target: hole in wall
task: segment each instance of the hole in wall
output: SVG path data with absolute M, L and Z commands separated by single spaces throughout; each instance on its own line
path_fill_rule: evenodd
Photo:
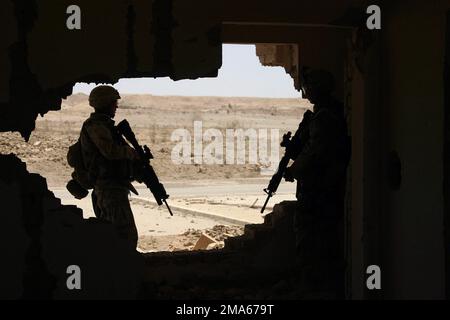
M 271 159 L 272 147 L 279 148 L 279 139 L 285 131 L 295 131 L 305 110 L 310 107 L 307 102 L 299 99 L 300 94 L 294 89 L 293 81 L 282 67 L 263 67 L 256 55 L 255 45 L 223 45 L 223 63 L 218 78 L 176 81 L 168 79 L 122 79 L 114 86 L 122 93 L 116 123 L 126 118 L 132 126 L 140 143 L 148 145 L 155 157 L 152 164 L 170 196 L 169 201 L 175 215 L 171 218 L 165 207 L 155 205 L 152 196 L 143 185 L 135 185 L 140 195 L 129 198 L 139 233 L 138 249 L 144 252 L 222 248 L 225 238 L 242 234 L 244 225 L 248 223 L 262 223 L 263 219 L 259 211 L 265 198 L 263 191 L 270 179 L 270 170 L 263 174 L 262 170 L 277 166 L 279 160 Z M 74 204 L 83 209 L 85 218 L 94 217 L 90 197 L 80 200 L 75 199 L 64 189 L 72 171 L 66 160 L 67 148 L 77 141 L 82 123 L 93 110 L 88 104 L 88 95 L 94 84 L 76 84 L 74 94 L 63 101 L 61 111 L 51 112 L 36 121 L 36 128 L 27 144 L 18 133 L 0 133 L 0 153 L 14 153 L 27 163 L 28 170 L 46 177 L 49 187 L 64 204 Z M 172 139 L 175 130 L 182 130 L 190 136 L 191 146 L 187 163 L 174 163 L 172 154 L 177 142 Z M 295 199 L 295 184 L 283 184 L 278 195 L 271 199 L 267 213 L 276 202 Z M 217 139 L 222 139 L 222 163 L 217 159 L 221 156 L 214 152 L 213 163 L 208 163 L 204 151 Z M 227 130 L 231 130 L 234 156 L 227 161 Z M 196 162 L 196 152 L 195 141 L 199 135 L 201 142 L 200 163 Z M 204 141 L 207 130 L 218 135 L 210 140 Z M 256 146 L 256 162 L 252 162 L 250 147 Z M 266 155 L 261 155 L 261 143 L 267 143 Z M 194 123 L 201 123 L 201 132 L 196 135 Z M 237 134 L 243 133 L 243 144 L 238 145 Z M 271 130 L 280 133 L 271 142 Z M 244 154 L 242 164 L 238 160 L 239 154 Z

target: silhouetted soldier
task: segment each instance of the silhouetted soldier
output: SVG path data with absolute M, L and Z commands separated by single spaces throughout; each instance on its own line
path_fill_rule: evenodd
M 349 143 L 343 105 L 331 96 L 334 86 L 334 78 L 328 71 L 305 69 L 302 73 L 301 80 L 303 96 L 314 105 L 313 113 L 308 122 L 308 126 L 299 137 L 302 141 L 303 146 L 294 162 L 286 171 L 285 178 L 289 181 L 297 180 L 297 197 L 299 206 L 295 218 L 296 243 L 298 256 L 303 272 L 310 281 L 322 289 L 338 290 L 342 295 L 343 277 L 343 225 L 346 170 L 349 158 Z
M 96 217 L 110 222 L 116 226 L 120 237 L 126 239 L 136 248 L 138 236 L 133 214 L 131 210 L 128 197 L 130 190 L 135 190 L 131 184 L 134 164 L 139 157 L 136 151 L 124 142 L 118 134 L 113 120 L 118 106 L 118 100 L 121 98 L 117 90 L 110 86 L 98 86 L 90 92 L 89 103 L 95 110 L 84 123 L 81 131 L 80 138 L 82 154 L 85 164 L 91 175 L 95 175 L 92 197 L 93 206 Z

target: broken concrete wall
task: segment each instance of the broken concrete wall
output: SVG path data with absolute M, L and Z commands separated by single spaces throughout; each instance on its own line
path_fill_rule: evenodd
M 221 63 L 221 45 L 217 26 L 207 21 L 192 21 L 181 17 L 177 23 L 172 1 L 82 1 L 19 1 L 2 2 L 0 26 L 3 33 L 0 56 L 0 131 L 19 131 L 27 139 L 33 129 L 36 116 L 60 108 L 61 99 L 71 94 L 73 85 L 78 81 L 115 83 L 121 77 L 158 76 L 169 76 L 175 79 L 216 75 Z M 7 298 L 85 298 L 137 298 L 140 289 L 142 264 L 137 252 L 125 248 L 110 225 L 101 223 L 95 219 L 84 220 L 79 209 L 72 207 L 63 207 L 47 189 L 44 178 L 27 173 L 24 164 L 12 156 L 1 156 L 1 196 L 3 221 L 2 249 L 8 259 L 2 265 L 3 282 L 1 296 Z M 67 268 L 71 265 L 79 265 L 82 273 L 82 290 L 69 291 L 66 286 Z M 81 8 L 81 30 L 69 30 L 66 26 L 66 8 L 74 3 Z
M 0 266 L 1 283 L 0 296 L 5 299 L 51 299 L 132 299 L 138 297 L 141 288 L 143 272 L 143 258 L 123 240 L 119 239 L 112 225 L 95 219 L 83 219 L 81 210 L 73 206 L 62 206 L 60 201 L 47 188 L 45 179 L 36 174 L 29 174 L 26 170 L 25 164 L 12 155 L 0 155 L 0 172 L 0 201 L 2 205 L 2 216 L 0 249 L 4 257 Z M 67 285 L 67 281 L 72 272 L 68 272 L 68 266 L 77 265 L 81 271 L 81 290 L 70 290 Z
M 72 87 L 77 81 L 113 83 L 123 77 L 158 77 L 169 76 L 174 79 L 180 79 L 216 76 L 221 64 L 221 25 L 230 22 L 259 24 L 264 23 L 304 25 L 311 24 L 348 26 L 354 24 L 367 1 L 342 1 L 338 3 L 324 0 L 313 5 L 300 1 L 285 1 L 274 4 L 270 1 L 248 1 L 244 4 L 237 1 L 210 1 L 198 0 L 189 2 L 178 0 L 126 0 L 115 2 L 104 0 L 94 2 L 85 0 L 69 1 L 31 1 L 19 0 L 2 4 L 1 30 L 9 32 L 2 40 L 0 88 L 0 105 L 2 112 L 0 119 L 0 131 L 20 131 L 24 137 L 28 137 L 34 127 L 34 119 L 50 110 L 59 110 L 61 99 L 71 94 Z M 78 5 L 81 10 L 81 30 L 69 30 L 66 26 L 67 15 L 66 10 L 69 5 Z M 328 42 L 329 38 L 320 40 L 322 45 Z
M 262 65 L 267 66 L 280 66 L 284 68 L 287 74 L 289 74 L 294 81 L 294 87 L 300 92 L 299 73 L 299 65 L 298 61 L 299 55 L 298 50 L 298 46 L 293 44 L 256 44 L 256 53 Z
M 260 225 L 247 225 L 243 236 L 226 239 L 224 250 L 218 250 L 191 252 L 157 253 L 150 253 L 143 255 L 146 262 L 145 283 L 146 295 L 159 298 L 180 299 L 228 299 L 232 298 L 239 299 L 307 298 L 310 293 L 302 286 L 300 270 L 295 267 L 295 239 L 293 231 L 293 216 L 296 210 L 296 201 L 286 202 L 275 205 L 273 213 L 268 214 L 265 218 L 265 223 Z
M 173 8 L 173 2 L 157 0 L 152 1 L 132 0 L 113 2 L 104 0 L 94 2 L 85 0 L 57 1 L 7 1 L 1 9 L 6 18 L 0 21 L 2 30 L 11 30 L 2 42 L 1 63 L 2 67 L 0 99 L 2 114 L 0 118 L 0 131 L 19 131 L 27 138 L 34 128 L 34 121 L 38 114 L 42 115 L 51 110 L 56 110 L 60 108 L 61 99 L 71 94 L 73 85 L 77 82 L 103 82 L 114 83 L 125 77 L 156 77 L 169 76 L 174 79 L 216 76 L 221 64 L 221 45 L 218 21 L 202 20 L 191 20 L 184 12 L 180 12 Z M 76 4 L 81 8 L 81 30 L 69 30 L 66 25 L 66 21 L 69 16 L 66 12 L 67 6 Z
M 336 80 L 335 96 L 344 101 L 344 79 L 345 75 L 347 48 L 354 27 L 350 26 L 339 27 L 329 26 L 296 25 L 268 24 L 243 24 L 226 22 L 223 26 L 222 31 L 223 41 L 229 43 L 241 43 L 256 44 L 257 52 L 262 64 L 283 66 L 293 79 L 295 87 L 299 91 L 298 73 L 301 68 L 306 66 L 330 71 L 334 76 Z

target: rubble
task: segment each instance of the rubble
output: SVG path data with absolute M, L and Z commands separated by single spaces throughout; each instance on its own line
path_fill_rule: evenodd
M 190 251 L 197 250 L 215 250 L 224 248 L 224 240 L 228 238 L 242 235 L 244 232 L 244 227 L 240 226 L 233 226 L 217 225 L 212 228 L 203 230 L 197 229 L 189 229 L 181 235 L 159 236 L 141 236 L 139 239 L 139 250 L 143 252 L 170 251 L 181 251 L 186 250 Z M 202 237 L 212 239 L 204 245 L 197 247 L 195 247 L 198 242 Z

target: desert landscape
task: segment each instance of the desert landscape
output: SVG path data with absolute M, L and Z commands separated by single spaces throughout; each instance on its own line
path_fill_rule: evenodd
M 139 232 L 139 251 L 156 251 L 193 250 L 202 235 L 211 241 L 203 249 L 221 248 L 225 237 L 242 234 L 244 224 L 263 222 L 259 210 L 265 198 L 263 191 L 271 177 L 264 170 L 268 169 L 267 160 L 249 164 L 248 146 L 245 152 L 245 163 L 239 164 L 235 160 L 231 165 L 225 161 L 227 149 L 223 149 L 224 164 L 195 163 L 194 144 L 194 122 L 201 122 L 203 134 L 209 129 L 222 133 L 225 141 L 227 130 L 254 130 L 258 133 L 268 131 L 268 155 L 271 151 L 270 133 L 273 128 L 279 133 L 279 139 L 287 131 L 295 132 L 304 112 L 311 107 L 307 101 L 298 99 L 236 98 L 220 97 L 185 97 L 142 95 L 122 95 L 116 117 L 116 124 L 124 118 L 129 121 L 140 143 L 149 146 L 155 158 L 150 162 L 170 195 L 169 203 L 173 206 L 174 217 L 170 217 L 165 208 L 156 205 L 148 191 L 142 185 L 136 185 L 140 195 L 130 199 Z M 35 129 L 27 143 L 18 133 L 0 133 L 0 152 L 4 154 L 14 153 L 26 163 L 29 171 L 44 176 L 50 189 L 66 204 L 75 204 L 83 209 L 85 218 L 93 216 L 90 199 L 76 200 L 65 191 L 65 185 L 69 181 L 72 170 L 67 164 L 66 157 L 69 146 L 76 142 L 83 122 L 93 110 L 88 104 L 88 96 L 79 92 L 63 100 L 61 111 L 51 112 L 37 120 Z M 190 134 L 192 146 L 189 163 L 176 164 L 173 160 L 173 151 L 178 142 L 173 139 L 174 132 L 181 129 Z M 275 203 L 287 199 L 294 199 L 295 184 L 283 183 L 277 196 L 272 199 L 269 208 Z M 236 144 L 235 155 L 244 150 Z M 278 144 L 272 146 L 278 148 L 280 157 L 283 151 Z M 210 142 L 203 142 L 203 151 L 208 146 Z M 250 143 L 247 136 L 246 145 Z

